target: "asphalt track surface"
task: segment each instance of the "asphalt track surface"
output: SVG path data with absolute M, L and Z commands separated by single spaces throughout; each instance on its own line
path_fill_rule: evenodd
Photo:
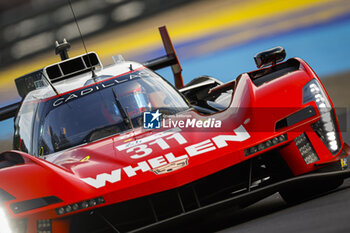
M 242 220 L 240 225 L 234 226 L 221 231 L 222 233 L 227 232 L 244 233 L 253 232 L 257 233 L 270 232 L 268 233 L 279 232 L 292 233 L 296 232 L 323 233 L 350 232 L 350 227 L 349 220 L 350 214 L 349 210 L 350 202 L 349 198 L 350 192 L 350 182 L 348 179 L 339 189 L 316 198 L 296 205 L 289 206 L 284 203 L 278 195 L 272 196 L 249 208 L 240 214 Z
M 327 233 L 346 233 L 350 232 L 350 225 L 349 223 L 350 213 L 349 209 L 350 205 L 349 194 L 350 196 L 350 180 L 346 180 L 341 187 L 335 190 L 294 205 L 289 205 L 285 203 L 278 193 L 260 201 L 253 205 L 241 210 L 214 216 L 203 218 L 197 227 L 187 228 L 182 232 L 206 232 L 235 233 Z

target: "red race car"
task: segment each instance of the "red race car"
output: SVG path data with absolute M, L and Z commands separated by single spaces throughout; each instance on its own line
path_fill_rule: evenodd
M 242 208 L 277 192 L 288 202 L 294 202 L 338 187 L 350 174 L 345 160 L 350 151 L 349 146 L 343 142 L 333 104 L 320 80 L 311 68 L 300 58 L 292 58 L 283 62 L 286 54 L 283 48 L 278 47 L 259 53 L 254 57 L 259 70 L 242 74 L 232 82 L 224 83 L 212 77 L 201 76 L 184 85 L 181 74 L 181 67 L 165 27 L 161 27 L 160 31 L 167 55 L 142 64 L 126 61 L 120 56 L 114 56 L 115 64 L 104 68 L 97 55 L 92 52 L 69 59 L 67 52 L 70 46 L 66 41 L 56 44 L 56 53 L 61 55 L 62 61 L 16 79 L 17 90 L 22 98 L 22 102 L 1 109 L 2 120 L 15 115 L 13 150 L 0 153 L 0 233 L 22 233 L 77 232 L 92 233 L 154 231 L 203 213 L 207 214 L 233 206 Z M 171 66 L 175 79 L 175 88 L 153 70 Z

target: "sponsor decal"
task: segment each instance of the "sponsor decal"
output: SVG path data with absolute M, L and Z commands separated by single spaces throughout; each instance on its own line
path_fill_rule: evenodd
M 86 156 L 86 157 L 80 160 L 80 162 L 85 162 L 89 160 L 90 158 L 90 156 Z
M 343 158 L 341 160 L 341 165 L 343 169 L 347 169 L 348 167 L 348 162 L 347 157 Z
M 134 147 L 141 144 L 148 143 L 148 142 L 156 140 L 157 142 L 157 139 L 170 135 L 177 132 L 181 131 L 182 130 L 178 128 L 175 128 L 168 130 L 154 134 L 151 135 L 137 140 L 131 141 L 127 143 L 117 146 L 116 148 L 120 151 Z
M 170 163 L 152 170 L 156 175 L 159 175 L 175 171 L 188 165 L 188 158 L 174 162 Z
M 129 137 L 132 137 L 136 135 L 134 132 L 128 132 L 124 134 L 119 137 L 121 139 L 125 139 L 124 143 L 125 142 L 130 141 L 133 139 Z
M 138 78 L 149 75 L 149 74 L 143 71 L 136 71 L 136 72 L 129 74 L 115 77 L 115 79 L 111 79 L 93 86 L 80 90 L 73 92 L 56 99 L 53 103 L 53 107 L 57 107 L 72 100 L 82 97 L 94 92 L 108 88 L 133 79 Z
M 241 125 L 233 130 L 234 134 L 217 135 L 213 137 L 197 143 L 185 146 L 188 142 L 181 133 L 181 129 L 177 128 L 154 134 L 138 140 L 133 141 L 117 146 L 116 149 L 120 151 L 124 151 L 131 159 L 144 159 L 155 151 L 171 149 L 173 144 L 180 145 L 184 145 L 184 149 L 185 153 L 176 155 L 172 152 L 167 152 L 163 155 L 139 162 L 136 165 L 119 168 L 107 173 L 102 173 L 94 177 L 81 178 L 82 181 L 95 188 L 100 188 L 106 186 L 107 181 L 112 184 L 121 181 L 123 172 L 128 178 L 135 176 L 144 172 L 151 171 L 158 175 L 165 174 L 165 173 L 175 171 L 186 166 L 190 158 L 204 154 L 211 151 L 219 150 L 228 146 L 230 142 L 241 142 L 250 138 L 250 134 L 246 130 L 243 125 Z

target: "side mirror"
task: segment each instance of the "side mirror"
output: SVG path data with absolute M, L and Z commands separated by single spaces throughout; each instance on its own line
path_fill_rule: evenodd
M 266 67 L 267 66 L 276 64 L 276 63 L 284 60 L 286 56 L 286 52 L 284 48 L 279 46 L 268 50 L 263 51 L 255 55 L 254 58 L 256 64 L 258 68 Z

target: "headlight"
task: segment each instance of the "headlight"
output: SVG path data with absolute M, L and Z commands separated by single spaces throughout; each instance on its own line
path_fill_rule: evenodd
M 306 164 L 310 164 L 315 162 L 319 160 L 319 158 L 312 145 L 306 135 L 303 133 L 294 139 L 296 145 Z
M 321 119 L 319 121 L 312 125 L 312 127 L 333 155 L 337 154 L 340 149 L 340 142 L 339 135 L 337 131 L 336 123 L 334 114 L 330 103 L 327 96 L 319 82 L 315 79 L 313 79 L 304 86 L 303 91 L 303 105 L 311 101 L 315 101 L 316 104 L 321 115 Z
M 50 219 L 46 219 L 44 220 L 38 220 L 37 223 L 37 233 L 52 233 L 52 221 Z
M 0 233 L 12 233 L 11 228 L 10 230 L 10 226 L 7 215 L 6 215 L 4 210 L 1 207 L 0 210 L 0 224 L 1 228 L 0 229 Z
M 258 152 L 266 149 L 281 143 L 285 141 L 287 141 L 287 134 L 283 134 L 279 136 L 278 136 L 266 141 L 254 146 L 249 148 L 245 150 L 245 156 L 250 156 L 248 155 L 254 154 Z
M 103 197 L 99 197 L 97 198 L 96 198 L 69 205 L 64 206 L 56 209 L 56 211 L 57 215 L 61 215 L 65 214 L 82 209 L 84 209 L 98 205 L 105 203 L 105 201 Z

